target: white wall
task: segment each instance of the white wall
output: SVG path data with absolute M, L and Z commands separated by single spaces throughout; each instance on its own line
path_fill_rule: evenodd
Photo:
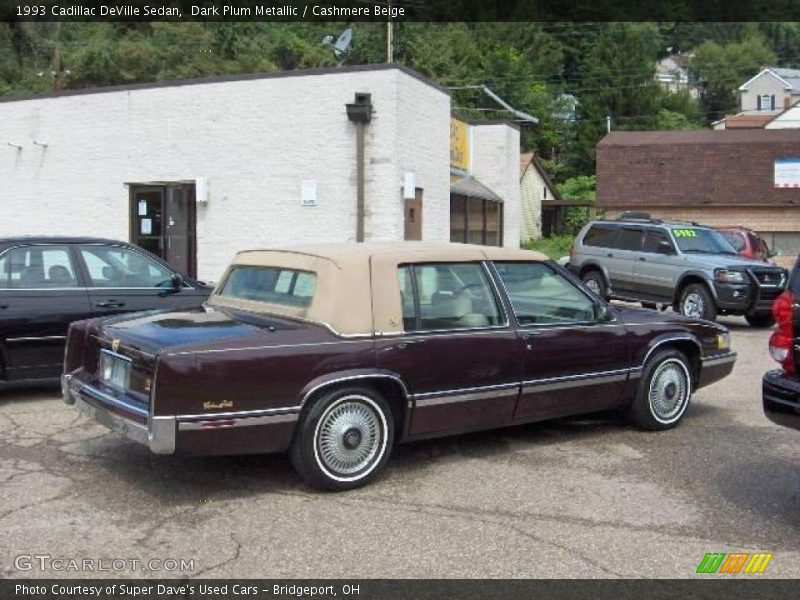
M 198 277 L 216 280 L 237 250 L 315 241 L 355 240 L 356 216 L 355 126 L 346 119 L 345 104 L 353 101 L 355 92 L 371 92 L 375 115 L 367 130 L 366 167 L 367 239 L 403 239 L 401 192 L 403 170 L 416 170 L 418 186 L 425 188 L 425 239 L 446 239 L 449 227 L 448 170 L 449 95 L 395 68 L 357 71 L 335 70 L 321 73 L 71 95 L 0 103 L 0 171 L 4 175 L 0 200 L 4 206 L 0 235 L 47 234 L 92 235 L 128 240 L 128 182 L 173 181 L 207 177 L 211 202 L 197 207 L 197 243 Z M 318 207 L 300 207 L 300 182 L 304 179 L 318 180 Z M 33 139 L 48 143 L 46 149 L 33 144 Z M 19 151 L 7 145 L 9 141 L 24 146 Z
M 472 124 L 473 145 L 472 150 L 473 176 L 504 200 L 503 217 L 504 217 L 503 246 L 517 248 L 520 243 L 520 186 L 519 177 L 520 133 L 517 127 L 504 123 L 479 124 Z
M 533 239 L 539 239 L 542 235 L 542 202 L 545 198 L 545 189 L 547 189 L 547 198 L 552 199 L 552 192 L 534 165 L 530 163 L 526 169 L 520 182 L 521 198 L 520 196 L 521 208 L 520 239 L 523 243 Z
M 776 117 L 764 127 L 767 129 L 795 129 L 800 128 L 800 106 L 794 106 Z

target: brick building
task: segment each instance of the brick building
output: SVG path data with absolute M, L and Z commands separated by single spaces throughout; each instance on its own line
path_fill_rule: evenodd
M 218 278 L 236 250 L 314 241 L 356 241 L 361 221 L 365 240 L 449 240 L 451 228 L 449 136 L 451 103 L 447 89 L 400 65 L 372 65 L 198 79 L 64 92 L 36 97 L 0 99 L 0 170 L 3 174 L 1 236 L 36 234 L 89 235 L 132 241 L 164 257 L 176 267 L 209 281 Z M 512 126 L 481 127 L 475 136 L 475 162 L 500 201 L 502 231 L 484 243 L 519 244 L 518 133 Z M 359 101 L 371 105 L 371 119 L 364 126 L 363 161 L 359 161 L 357 118 L 365 113 Z M 363 189 L 364 211 L 357 211 L 359 185 Z
M 800 251 L 800 132 L 796 130 L 741 129 L 732 130 L 613 132 L 604 137 L 597 146 L 597 202 L 611 217 L 625 210 L 647 211 L 654 217 L 695 221 L 711 225 L 745 225 L 762 233 L 771 246 L 780 250 L 786 256 L 796 256 Z

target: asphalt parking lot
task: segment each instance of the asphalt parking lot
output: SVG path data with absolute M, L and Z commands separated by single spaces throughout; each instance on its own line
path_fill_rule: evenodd
M 800 433 L 773 425 L 761 413 L 760 375 L 774 365 L 765 349 L 769 331 L 749 329 L 741 318 L 721 320 L 731 328 L 739 358 L 732 376 L 697 393 L 681 427 L 662 433 L 640 432 L 612 415 L 573 419 L 411 444 L 397 448 L 384 475 L 374 485 L 344 494 L 324 494 L 307 489 L 282 456 L 191 459 L 151 455 L 148 450 L 108 432 L 62 404 L 55 384 L 30 384 L 0 390 L 0 542 L 3 577 L 168 576 L 225 577 L 450 577 L 691 577 L 706 552 L 770 552 L 775 555 L 762 577 L 800 577 Z M 30 570 L 17 570 L 15 557 L 37 554 L 66 559 L 127 559 L 123 571 L 85 572 L 41 570 L 34 560 Z M 141 570 L 149 560 L 192 559 L 193 570 Z

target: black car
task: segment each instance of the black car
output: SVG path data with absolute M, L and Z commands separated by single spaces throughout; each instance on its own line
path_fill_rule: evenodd
M 0 239 L 0 378 L 7 381 L 58 376 L 62 370 L 65 340 L 69 324 L 80 319 L 149 309 L 187 307 L 203 304 L 213 288 L 179 273 L 165 262 L 141 248 L 123 242 L 94 238 L 64 237 L 21 237 Z
M 792 271 L 787 288 L 773 303 L 773 312 L 778 328 L 769 339 L 769 350 L 772 357 L 781 364 L 781 369 L 770 371 L 764 375 L 762 383 L 762 392 L 764 412 L 769 419 L 780 425 L 800 430 L 800 376 L 798 372 L 798 359 L 800 359 L 800 306 L 798 302 L 800 295 L 800 258 Z

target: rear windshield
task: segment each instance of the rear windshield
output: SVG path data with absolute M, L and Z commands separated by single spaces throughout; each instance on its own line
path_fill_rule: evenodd
M 310 305 L 314 295 L 316 284 L 316 275 L 310 272 L 280 268 L 239 265 L 232 268 L 222 288 L 219 292 L 219 296 L 302 308 Z
M 685 253 L 703 253 L 736 255 L 738 254 L 732 245 L 725 239 L 721 233 L 715 230 L 688 226 L 672 227 L 672 234 L 680 250 Z

